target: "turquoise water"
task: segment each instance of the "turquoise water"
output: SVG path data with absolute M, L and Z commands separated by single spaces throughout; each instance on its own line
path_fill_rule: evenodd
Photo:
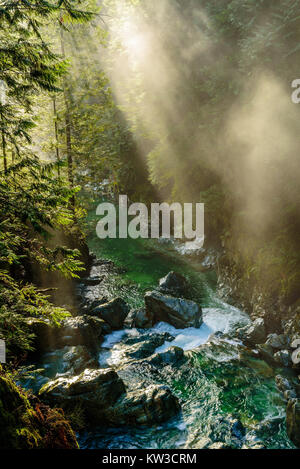
M 157 285 L 159 279 L 172 270 L 182 273 L 187 277 L 191 285 L 190 297 L 200 300 L 203 306 L 211 304 L 211 291 L 214 287 L 216 280 L 215 272 L 203 273 L 203 268 L 200 263 L 195 260 L 186 260 L 183 256 L 176 252 L 171 244 L 159 243 L 155 240 L 131 239 L 109 239 L 101 240 L 96 236 L 95 229 L 97 218 L 90 212 L 88 223 L 90 235 L 88 239 L 89 248 L 98 258 L 112 260 L 115 265 L 123 269 L 122 276 L 117 279 L 119 283 L 120 296 L 123 296 L 121 285 L 126 292 L 126 300 L 133 306 L 139 306 L 143 304 L 143 293 Z M 126 284 L 130 287 L 126 289 Z M 112 290 L 116 285 L 112 285 Z M 133 287 L 133 291 L 129 290 Z

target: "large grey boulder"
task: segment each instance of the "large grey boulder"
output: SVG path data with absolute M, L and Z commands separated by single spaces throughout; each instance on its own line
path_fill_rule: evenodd
M 54 403 L 59 405 L 73 407 L 80 405 L 84 410 L 88 420 L 91 424 L 96 423 L 100 423 L 106 420 L 107 409 L 114 405 L 120 396 L 125 393 L 125 387 L 123 382 L 114 370 L 110 369 L 101 369 L 97 370 L 87 369 L 82 373 L 74 377 L 61 377 L 45 384 L 40 391 L 40 397 L 51 404 Z
M 191 327 L 199 328 L 202 323 L 202 311 L 200 306 L 193 301 L 174 297 L 167 295 L 163 295 L 162 293 L 155 291 L 147 292 L 145 296 L 145 301 L 147 314 L 152 314 L 154 319 L 154 323 L 161 322 L 165 322 L 170 324 L 179 329 Z
M 125 353 L 128 357 L 136 359 L 142 359 L 146 358 L 150 356 L 154 353 L 156 349 L 162 345 L 167 341 L 171 342 L 174 338 L 170 334 L 166 333 L 160 334 L 150 334 L 147 339 L 137 343 L 128 346 Z
M 120 298 L 116 298 L 95 308 L 90 310 L 89 313 L 91 315 L 96 316 L 102 319 L 111 326 L 112 329 L 117 330 L 122 328 L 124 324 L 125 319 L 129 312 L 129 308 L 125 301 Z
M 103 336 L 111 332 L 111 329 L 107 323 L 99 318 L 86 315 L 78 316 L 74 318 L 69 318 L 63 321 L 62 326 L 58 331 L 57 338 L 58 345 L 62 346 L 67 345 L 73 346 L 80 345 L 86 345 L 90 349 L 96 351 L 100 346 L 100 345 L 103 340 Z
M 44 385 L 39 394 L 41 398 L 50 403 L 58 404 L 65 408 L 73 409 L 79 405 L 84 410 L 87 420 L 91 424 L 128 425 L 150 425 L 163 422 L 174 416 L 180 409 L 179 401 L 171 392 L 167 386 L 157 385 L 151 385 L 144 389 L 139 387 L 126 393 L 125 385 L 116 372 L 111 369 L 92 370 L 88 369 L 76 377 L 61 377 Z
M 72 375 L 76 375 L 82 372 L 87 368 L 91 369 L 95 369 L 99 367 L 97 360 L 91 355 L 86 346 L 79 345 L 77 346 L 72 346 L 68 347 L 68 346 L 63 349 L 64 353 L 62 357 L 62 362 L 63 372 Z
M 150 312 L 147 313 L 145 309 L 137 309 L 135 310 L 131 310 L 127 317 L 126 318 L 124 323 L 124 327 L 129 328 L 136 328 L 147 329 L 152 327 L 153 325 L 153 314 Z
M 40 352 L 42 352 L 66 346 L 72 346 L 85 345 L 91 350 L 96 351 L 99 347 L 104 336 L 112 331 L 109 325 L 99 318 L 83 315 L 82 316 L 70 317 L 62 321 L 60 326 L 53 326 L 48 322 L 44 322 L 36 318 L 28 318 L 28 325 L 31 332 L 35 334 L 35 349 Z
M 248 345 L 253 346 L 264 343 L 266 339 L 266 330 L 265 326 L 264 321 L 262 318 L 258 318 L 248 326 L 241 328 L 237 330 L 237 334 L 240 339 Z
M 180 274 L 173 271 L 170 271 L 166 276 L 159 280 L 159 292 L 160 290 L 163 294 L 164 293 L 176 296 L 183 296 L 187 293 L 188 287 L 187 281 L 186 280 L 184 276 Z
M 287 408 L 286 417 L 287 433 L 292 442 L 294 443 L 297 448 L 300 448 L 300 399 L 291 399 L 288 401 Z

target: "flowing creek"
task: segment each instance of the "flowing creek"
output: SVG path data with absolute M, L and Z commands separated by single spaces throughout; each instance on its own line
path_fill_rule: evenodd
M 116 267 L 98 287 L 86 287 L 87 293 L 95 297 L 105 296 L 110 299 L 120 295 L 133 308 L 142 306 L 145 291 L 151 290 L 157 286 L 158 280 L 172 270 L 182 273 L 191 284 L 191 297 L 202 305 L 204 322 L 199 330 L 193 328 L 178 330 L 168 324 L 160 323 L 150 330 L 129 329 L 115 332 L 105 337 L 99 356 L 99 367 L 115 367 L 124 381 L 129 380 L 139 386 L 140 381 L 168 385 L 176 396 L 180 399 L 182 411 L 179 415 L 166 423 L 150 427 L 139 427 L 101 428 L 80 431 L 78 438 L 81 448 L 189 448 L 204 447 L 208 437 L 214 442 L 219 441 L 231 445 L 236 433 L 230 424 L 236 418 L 246 427 L 246 434 L 242 437 L 243 443 L 249 446 L 262 445 L 268 448 L 294 448 L 285 431 L 285 402 L 276 387 L 274 378 L 278 370 L 273 370 L 264 362 L 256 358 L 230 336 L 233 330 L 250 322 L 247 314 L 219 299 L 215 291 L 216 277 L 212 271 L 204 272 L 200 262 L 177 252 L 171 245 L 145 240 L 126 240 L 112 239 L 101 241 L 94 236 L 90 236 L 89 243 L 90 250 L 100 259 L 111 260 Z M 179 367 L 173 372 L 161 370 L 155 375 L 141 375 L 140 367 L 129 367 L 122 371 L 123 364 L 137 363 L 126 354 L 130 344 L 147 341 L 149 334 L 168 332 L 174 339 L 158 347 L 155 352 L 165 352 L 171 345 L 184 349 L 189 358 L 188 366 Z M 36 384 L 38 388 L 45 380 L 59 375 L 62 370 L 57 357 L 51 361 L 51 354 L 46 354 L 38 365 L 44 367 L 45 371 Z M 218 331 L 226 333 L 225 339 L 208 342 L 209 335 Z M 93 266 L 91 275 L 97 275 L 97 267 Z

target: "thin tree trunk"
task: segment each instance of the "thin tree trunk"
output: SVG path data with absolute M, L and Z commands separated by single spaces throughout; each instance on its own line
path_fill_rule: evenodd
M 54 121 L 54 125 L 56 144 L 56 157 L 58 164 L 60 161 L 59 145 L 58 132 L 57 113 L 56 108 L 56 100 L 54 96 L 53 98 L 53 103 Z M 59 164 L 57 169 L 58 173 L 58 177 L 60 178 L 60 168 Z
M 7 173 L 7 163 L 6 146 L 6 142 L 4 130 L 4 122 L 3 115 L 1 112 L 2 133 L 2 146 L 3 156 L 4 168 L 4 172 Z
M 66 81 L 64 78 L 63 89 L 65 108 L 65 121 L 66 143 L 66 147 L 68 166 L 68 177 L 70 188 L 73 189 L 74 187 L 74 178 L 73 157 L 72 150 L 71 127 L 71 117 L 70 112 L 69 99 L 67 91 L 67 86 Z M 65 56 L 63 33 L 62 27 L 60 27 L 61 51 L 63 56 Z M 76 197 L 72 196 L 71 201 L 71 205 L 74 210 L 75 208 L 75 198 Z

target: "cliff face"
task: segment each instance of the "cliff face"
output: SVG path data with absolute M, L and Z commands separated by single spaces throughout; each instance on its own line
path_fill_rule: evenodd
M 76 437 L 68 422 L 65 418 L 62 410 L 58 409 L 53 409 L 41 403 L 36 397 L 28 395 L 16 385 L 0 366 L 0 449 L 74 449 L 78 448 Z

